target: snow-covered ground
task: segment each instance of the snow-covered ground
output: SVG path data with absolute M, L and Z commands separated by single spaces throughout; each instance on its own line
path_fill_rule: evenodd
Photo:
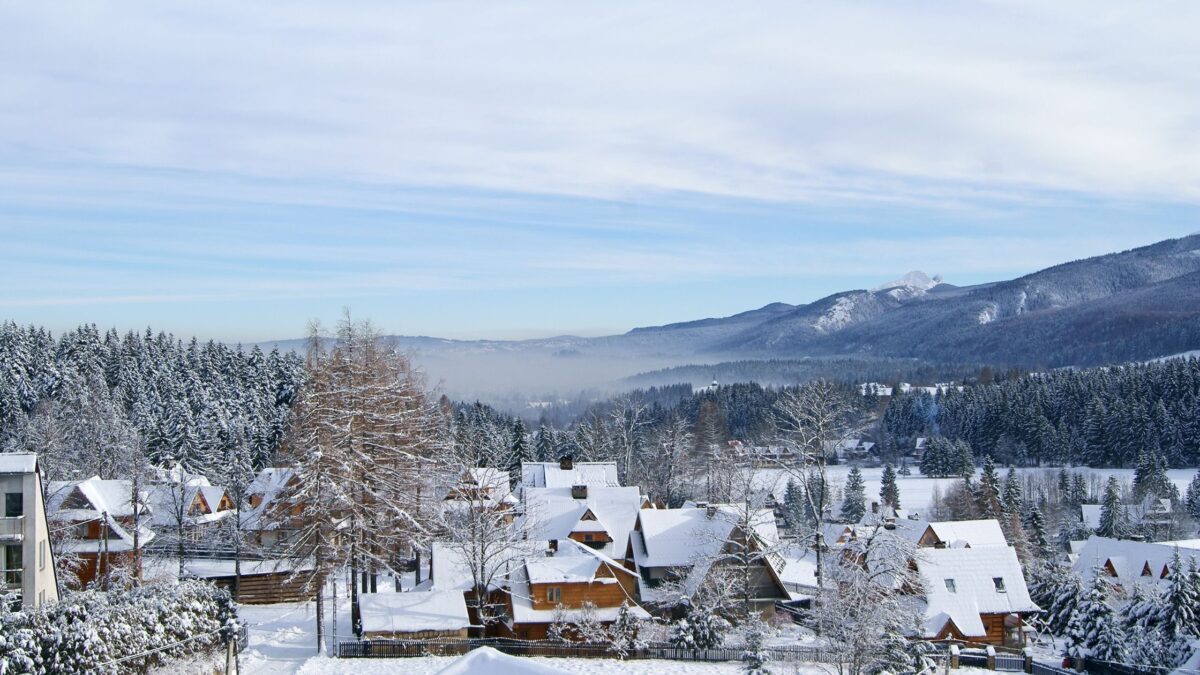
M 910 465 L 913 475 L 898 477 L 901 505 L 905 508 L 921 511 L 928 508 L 936 491 L 944 494 L 953 485 L 962 480 L 957 478 L 926 478 L 920 475 L 917 466 Z M 782 499 L 788 480 L 786 473 L 779 469 L 760 469 L 756 479 L 761 486 L 770 486 L 777 499 Z M 1122 482 L 1132 482 L 1134 469 L 1104 469 L 1076 468 L 1069 471 L 1082 473 L 1089 482 L 1093 479 L 1100 485 L 1111 475 L 1115 475 Z M 868 499 L 878 499 L 883 468 L 862 468 Z M 1197 469 L 1173 469 L 1168 472 L 1169 477 L 1183 494 Z M 829 479 L 836 492 L 844 483 L 850 466 L 839 465 L 829 467 Z M 1058 468 L 1018 468 L 1018 475 L 1047 473 L 1052 476 L 1057 474 Z M 999 470 L 1002 477 L 1008 472 L 1002 466 Z

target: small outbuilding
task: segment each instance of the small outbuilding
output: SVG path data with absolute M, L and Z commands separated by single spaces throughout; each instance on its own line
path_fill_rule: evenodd
M 365 593 L 360 596 L 360 602 L 363 636 L 370 639 L 415 639 L 466 638 L 471 625 L 464 596 L 460 590 L 444 591 L 416 591 L 400 593 Z

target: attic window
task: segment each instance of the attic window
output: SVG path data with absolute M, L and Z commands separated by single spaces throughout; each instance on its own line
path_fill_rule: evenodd
M 1005 583 L 1003 577 L 993 577 L 992 580 L 995 587 L 996 592 L 1001 593 L 1006 593 Z
M 952 593 L 956 593 L 956 584 L 954 579 L 950 578 L 944 579 L 945 586 L 948 591 Z

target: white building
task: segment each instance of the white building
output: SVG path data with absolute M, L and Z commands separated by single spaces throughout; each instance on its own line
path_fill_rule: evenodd
M 0 488 L 4 493 L 4 512 L 0 522 L 0 562 L 4 567 L 0 571 L 6 592 L 19 594 L 21 606 L 32 607 L 59 600 L 55 563 L 49 542 L 49 527 L 46 515 L 42 482 L 36 454 L 13 453 L 0 455 Z

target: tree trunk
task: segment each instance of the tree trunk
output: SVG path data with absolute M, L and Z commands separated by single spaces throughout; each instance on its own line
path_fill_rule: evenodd
M 323 600 L 324 592 L 324 584 L 323 582 L 318 585 L 318 590 L 316 596 L 316 621 L 317 651 L 318 655 L 324 652 L 324 604 Z

